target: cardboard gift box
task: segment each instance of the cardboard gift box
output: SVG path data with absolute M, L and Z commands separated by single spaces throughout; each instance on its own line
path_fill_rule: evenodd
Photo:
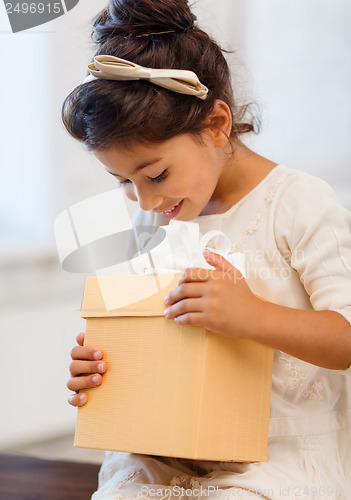
M 178 285 L 179 275 L 160 275 L 110 276 L 87 279 L 82 306 L 82 317 L 86 318 L 85 344 L 102 349 L 108 367 L 101 386 L 87 390 L 88 402 L 78 410 L 75 446 L 156 455 L 219 461 L 265 461 L 267 457 L 267 444 L 273 359 L 273 349 L 252 341 L 227 337 L 208 331 L 201 327 L 180 326 L 164 317 L 164 296 Z

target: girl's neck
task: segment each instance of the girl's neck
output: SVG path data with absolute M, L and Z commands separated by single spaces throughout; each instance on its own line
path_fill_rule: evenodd
M 238 140 L 234 145 L 234 154 L 231 154 L 229 159 L 223 162 L 222 172 L 215 190 L 210 201 L 201 213 L 201 215 L 206 215 L 224 213 L 256 187 L 271 171 L 277 164 L 255 153 Z

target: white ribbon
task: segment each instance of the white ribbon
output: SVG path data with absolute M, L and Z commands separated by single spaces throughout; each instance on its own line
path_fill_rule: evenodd
M 223 232 L 216 230 L 210 231 L 202 235 L 199 230 L 199 225 L 195 223 L 172 220 L 167 226 L 161 226 L 158 231 L 165 231 L 167 235 L 160 244 L 152 249 L 152 240 L 143 250 L 144 253 L 135 257 L 130 263 L 131 272 L 138 274 L 172 273 L 185 270 L 186 268 L 195 267 L 207 269 L 214 269 L 207 262 L 203 256 L 203 251 L 216 237 L 216 249 L 208 248 L 213 252 L 222 255 L 227 261 L 241 272 L 245 278 L 245 266 L 244 255 L 240 253 L 231 253 L 231 241 Z M 149 244 L 151 250 L 145 253 Z M 153 237 L 158 238 L 158 232 L 157 231 Z
M 189 70 L 167 69 L 157 69 L 144 67 L 130 61 L 119 58 L 109 55 L 99 55 L 94 57 L 94 62 L 88 65 L 88 71 L 91 73 L 85 79 L 83 83 L 86 83 L 96 79 L 119 80 L 146 80 L 172 91 L 189 95 L 193 95 L 203 100 L 206 100 L 209 89 L 200 82 L 196 74 Z

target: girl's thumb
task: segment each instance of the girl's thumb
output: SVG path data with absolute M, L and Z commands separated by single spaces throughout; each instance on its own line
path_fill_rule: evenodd
M 208 264 L 209 264 L 219 270 L 221 270 L 225 272 L 228 271 L 233 271 L 236 269 L 221 255 L 216 253 L 209 250 L 210 249 L 206 249 L 203 251 L 203 255 Z

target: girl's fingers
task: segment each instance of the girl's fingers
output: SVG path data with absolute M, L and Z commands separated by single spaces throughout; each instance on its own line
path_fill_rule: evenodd
M 83 346 L 84 342 L 84 340 L 85 334 L 82 332 L 78 334 L 76 338 L 77 343 L 81 346 Z
M 92 375 L 86 375 L 78 377 L 73 377 L 68 380 L 67 384 L 67 388 L 72 391 L 77 391 L 95 387 L 100 385 L 102 381 L 102 376 L 96 373 Z
M 196 281 L 205 282 L 207 281 L 212 277 L 214 270 L 207 269 L 201 268 L 187 268 L 183 273 L 180 278 L 178 285 L 180 285 L 184 283 L 192 282 Z
M 76 407 L 80 407 L 84 405 L 87 401 L 88 397 L 87 394 L 83 393 L 78 393 L 80 394 L 73 394 L 69 396 L 68 401 L 72 406 Z
M 106 370 L 106 363 L 103 361 L 91 361 L 93 362 L 82 360 L 73 360 L 70 365 L 70 372 L 72 377 L 76 377 L 83 374 L 104 373 Z
M 100 350 L 92 347 L 76 346 L 71 350 L 71 358 L 74 360 L 99 360 L 102 358 L 103 354 Z
M 71 405 L 77 407 L 83 406 L 87 402 L 88 396 L 83 392 L 77 392 L 82 390 L 99 386 L 102 382 L 102 378 L 101 374 L 105 372 L 107 368 L 106 363 L 102 361 L 103 353 L 98 349 L 91 347 L 84 346 L 84 342 L 85 334 L 82 332 L 77 335 L 76 339 L 78 346 L 76 346 L 72 349 L 71 354 L 72 361 L 70 365 L 70 372 L 72 376 L 67 383 L 67 389 L 74 391 L 74 394 L 70 395 L 68 400 Z
M 213 252 L 206 248 L 203 253 L 203 255 L 206 259 L 207 263 L 214 267 L 215 269 L 226 272 L 232 272 L 236 269 L 232 265 L 226 258 L 221 255 L 216 253 L 217 252 Z
M 190 313 L 199 312 L 203 311 L 203 302 L 201 298 L 194 298 L 188 299 L 181 300 L 166 309 L 164 312 L 165 317 L 169 319 L 173 319 L 185 314 Z
M 203 283 L 197 282 L 193 282 L 191 283 L 184 283 L 179 285 L 168 294 L 164 299 L 167 305 L 171 305 L 185 298 L 198 298 L 202 296 L 204 287 Z
M 204 316 L 202 312 L 189 312 L 191 313 L 187 313 L 177 316 L 174 320 L 175 322 L 180 325 L 197 326 L 204 326 L 205 322 L 204 320 Z

